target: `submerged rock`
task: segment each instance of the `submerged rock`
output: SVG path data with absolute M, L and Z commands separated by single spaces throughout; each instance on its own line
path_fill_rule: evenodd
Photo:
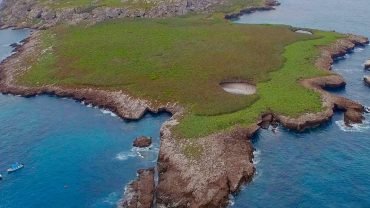
M 133 143 L 133 146 L 136 147 L 142 148 L 145 147 L 149 147 L 152 143 L 152 139 L 149 137 L 142 136 L 137 138 L 136 138 Z
M 154 199 L 155 183 L 154 176 L 155 172 L 154 168 L 150 168 L 148 169 L 144 169 L 138 170 L 138 178 L 134 181 L 130 183 L 127 187 L 125 191 L 124 197 L 124 201 L 120 205 L 119 207 L 124 208 L 151 208 L 153 204 Z

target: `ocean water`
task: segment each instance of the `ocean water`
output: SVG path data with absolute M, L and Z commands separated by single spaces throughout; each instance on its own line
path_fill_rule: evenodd
M 123 194 L 125 185 L 135 178 L 137 169 L 155 166 L 159 147 L 159 130 L 161 125 L 171 115 L 165 114 L 155 115 L 147 114 L 141 121 L 124 121 L 109 111 L 87 106 L 69 99 L 63 99 L 46 96 L 40 96 L 32 98 L 25 98 L 8 95 L 0 95 L 0 173 L 5 177 L 0 183 L 0 208 L 18 208 L 22 207 L 33 208 L 51 207 L 55 208 L 76 207 L 93 207 L 102 208 L 115 207 Z M 0 57 L 7 57 L 12 50 L 8 45 L 24 39 L 30 31 L 26 30 L 0 30 Z M 139 135 L 152 136 L 154 143 L 151 148 L 140 150 L 132 148 L 133 139 Z M 25 168 L 13 174 L 7 174 L 6 170 L 13 162 L 20 162 L 25 164 Z
M 28 99 L 15 96 L 0 95 L 0 173 L 4 175 L 4 180 L 0 182 L 0 208 L 35 207 L 114 207 L 122 195 L 124 185 L 135 178 L 137 169 L 155 165 L 159 140 L 159 127 L 170 115 L 146 115 L 144 119 L 137 122 L 123 121 L 107 111 L 85 106 L 71 100 L 42 96 Z M 368 121 L 352 128 L 345 127 L 342 122 L 343 114 L 338 112 L 332 121 L 314 130 L 299 134 L 280 127 L 277 132 L 261 130 L 252 141 L 256 149 L 254 162 L 258 171 L 252 182 L 246 186 L 234 199 L 234 208 L 254 207 L 370 207 L 370 125 Z M 268 23 L 287 24 L 304 27 L 350 32 L 370 36 L 370 28 L 368 0 L 349 1 L 345 0 L 281 0 L 282 4 L 277 10 L 244 16 L 236 23 Z M 370 47 L 359 48 L 334 65 L 334 70 L 345 77 L 348 86 L 343 90 L 334 92 L 358 101 L 366 105 L 370 105 L 370 89 L 363 84 L 362 77 L 370 72 L 363 70 L 362 64 L 370 55 Z M 0 35 L 0 54 L 1 60 L 13 51 L 8 45 L 27 37 L 28 30 L 1 30 Z M 147 135 L 155 138 L 155 143 L 151 150 L 139 152 L 131 147 L 133 138 L 140 135 Z M 26 163 L 26 168 L 14 174 L 8 175 L 4 171 L 15 161 Z
M 280 127 L 275 134 L 268 130 L 261 130 L 252 141 L 256 149 L 254 162 L 257 169 L 257 173 L 253 181 L 247 185 L 243 189 L 234 199 L 234 207 L 239 208 L 254 207 L 261 207 L 265 208 L 274 207 L 370 207 L 370 116 L 366 115 L 367 119 L 364 124 L 356 125 L 352 128 L 344 127 L 342 113 L 337 113 L 332 121 L 316 129 L 303 133 L 296 133 Z M 313 28 L 359 34 L 370 37 L 370 16 L 368 0 L 349 1 L 345 0 L 281 0 L 282 5 L 274 11 L 260 12 L 243 16 L 235 22 L 242 24 L 254 24 L 258 23 L 269 24 L 286 24 L 301 27 Z M 332 92 L 358 101 L 364 105 L 370 106 L 370 88 L 364 85 L 362 80 L 364 75 L 370 75 L 369 71 L 363 69 L 363 62 L 370 58 L 370 46 L 363 48 L 358 48 L 344 58 L 334 64 L 334 71 L 342 75 L 348 83 L 345 89 Z

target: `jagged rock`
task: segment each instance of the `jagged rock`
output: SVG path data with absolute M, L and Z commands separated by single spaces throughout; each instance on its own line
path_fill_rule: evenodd
M 183 139 L 179 140 L 173 138 L 171 134 L 171 126 L 176 125 L 176 121 L 173 120 L 166 123 L 161 130 L 161 147 L 158 165 L 159 173 L 159 180 L 157 190 L 157 202 L 159 207 L 203 207 L 212 208 L 227 207 L 229 194 L 237 192 L 242 184 L 251 180 L 255 171 L 252 161 L 253 155 L 253 146 L 248 138 L 259 128 L 257 125 L 250 129 L 240 128 L 232 132 L 216 134 L 194 140 Z M 199 149 L 202 155 L 194 159 L 188 155 L 184 154 L 183 149 L 190 146 L 194 149 Z
M 136 138 L 133 143 L 133 146 L 136 147 L 142 148 L 147 147 L 149 147 L 152 143 L 152 139 L 149 137 L 142 136 L 137 138 Z
M 362 123 L 363 119 L 364 121 L 364 117 L 363 115 L 364 111 L 361 110 L 361 111 L 354 109 L 348 109 L 344 114 L 344 121 L 347 126 L 351 126 L 351 124 L 358 123 Z
M 151 168 L 147 169 L 142 169 L 138 171 L 138 178 L 134 181 L 129 184 L 126 189 L 124 195 L 124 200 L 120 206 L 118 207 L 125 208 L 151 208 L 153 204 L 154 198 L 155 186 L 155 182 L 154 178 L 155 170 L 154 168 Z
M 364 63 L 365 70 L 366 69 L 370 69 L 370 59 L 368 60 Z
M 365 84 L 369 86 L 370 86 L 370 76 L 365 76 L 364 79 Z

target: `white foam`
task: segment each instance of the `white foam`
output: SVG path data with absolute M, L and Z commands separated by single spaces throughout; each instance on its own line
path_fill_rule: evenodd
M 360 52 L 364 51 L 364 48 L 358 47 L 354 49 L 354 52 Z
M 117 117 L 117 115 L 111 111 L 110 111 L 106 109 L 101 109 L 100 111 L 104 114 L 109 114 L 113 117 Z
M 258 165 L 259 164 L 261 160 L 260 157 L 261 153 L 260 150 L 255 150 L 253 153 L 254 156 L 253 161 L 252 159 L 254 165 Z
M 335 121 L 336 124 L 342 131 L 347 132 L 363 132 L 370 128 L 370 122 L 366 120 L 361 124 L 351 124 L 351 127 L 346 125 L 343 120 L 342 120 Z
M 121 152 L 117 154 L 115 158 L 121 161 L 124 161 L 130 158 L 136 157 L 136 153 L 135 152 L 131 152 L 131 151 L 129 152 Z
M 117 192 L 114 192 L 110 193 L 107 197 L 103 199 L 103 202 L 110 205 L 116 205 L 117 203 L 117 199 L 118 201 L 119 196 Z
M 231 193 L 229 196 L 228 207 L 233 207 L 235 204 L 235 198 Z

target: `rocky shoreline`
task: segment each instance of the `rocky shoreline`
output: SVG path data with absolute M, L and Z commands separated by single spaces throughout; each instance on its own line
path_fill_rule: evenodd
M 243 9 L 236 13 L 226 14 L 224 18 L 230 20 L 237 19 L 241 16 L 245 14 L 250 14 L 259 11 L 266 11 L 275 10 L 275 7 L 280 5 L 280 3 L 276 0 L 266 0 L 265 5 L 266 6 L 259 7 L 255 7 L 247 8 Z
M 300 131 L 317 126 L 330 120 L 336 109 L 345 111 L 345 124 L 357 123 L 362 121 L 365 110 L 363 106 L 355 102 L 345 98 L 333 95 L 322 89 L 329 87 L 342 87 L 346 84 L 340 75 L 333 74 L 329 76 L 301 80 L 301 84 L 322 94 L 324 111 L 312 114 L 306 114 L 296 118 L 291 118 L 270 112 L 261 115 L 261 119 L 248 128 L 235 127 L 233 131 L 213 134 L 206 137 L 189 140 L 182 138 L 175 138 L 172 132 L 173 127 L 177 125 L 184 112 L 183 108 L 175 103 L 162 104 L 136 98 L 122 91 L 111 91 L 89 88 L 69 88 L 53 86 L 31 87 L 20 86 L 16 84 L 14 77 L 26 71 L 29 66 L 24 65 L 20 60 L 28 59 L 38 53 L 37 46 L 39 39 L 39 31 L 35 31 L 22 45 L 17 47 L 17 53 L 4 60 L 0 65 L 0 91 L 6 94 L 10 93 L 27 97 L 45 94 L 68 97 L 103 108 L 109 109 L 121 117 L 127 119 L 140 119 L 147 111 L 156 113 L 164 111 L 172 113 L 172 118 L 161 127 L 161 143 L 158 164 L 159 180 L 156 189 L 156 197 L 157 207 L 227 207 L 229 194 L 237 192 L 241 185 L 251 180 L 255 171 L 253 164 L 253 148 L 250 139 L 259 128 L 268 125 L 273 122 L 278 122 L 287 128 Z M 357 36 L 348 36 L 347 38 L 341 39 L 329 46 L 321 48 L 321 56 L 317 59 L 316 66 L 325 70 L 330 70 L 334 59 L 352 50 L 355 46 L 368 44 L 368 38 Z M 200 148 L 202 152 L 200 158 L 190 158 L 184 154 L 184 149 L 188 146 Z
M 36 0 L 20 0 L 16 1 L 10 0 L 4 0 L 0 8 L 0 27 L 2 29 L 11 27 L 18 28 L 22 28 L 45 29 L 61 23 L 66 24 L 74 25 L 82 23 L 87 24 L 93 24 L 107 20 L 113 19 L 132 18 L 160 18 L 185 15 L 192 12 L 203 13 L 212 13 L 217 5 L 224 5 L 228 0 L 187 0 L 161 1 L 150 7 L 144 8 L 129 6 L 124 6 L 121 8 L 109 7 L 102 5 L 92 5 L 85 8 L 66 8 L 54 9 L 40 3 Z M 231 19 L 239 17 L 239 16 L 257 11 L 265 11 L 274 9 L 274 7 L 281 4 L 275 0 L 265 0 L 265 6 L 253 7 L 246 8 L 237 13 L 233 13 L 225 15 L 225 19 Z
M 148 208 L 152 207 L 154 202 L 155 184 L 155 170 L 154 168 L 151 168 L 147 169 L 142 169 L 137 171 L 138 177 L 136 180 L 127 185 L 124 195 L 124 201 L 117 206 L 120 208 Z

